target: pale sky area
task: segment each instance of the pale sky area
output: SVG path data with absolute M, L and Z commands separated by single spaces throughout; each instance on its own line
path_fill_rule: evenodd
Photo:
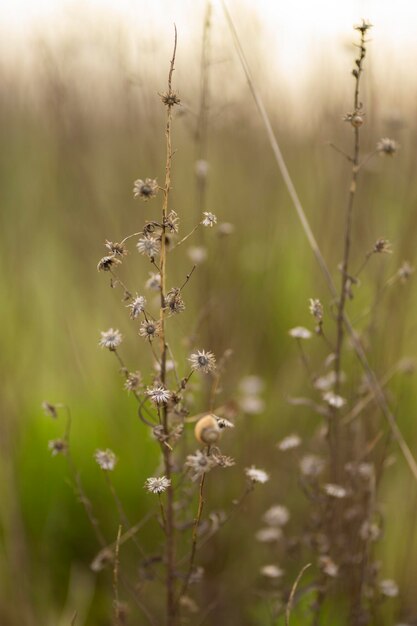
M 352 26 L 362 18 L 369 19 L 374 26 L 371 35 L 375 58 L 380 67 L 391 67 L 401 74 L 399 80 L 412 76 L 417 84 L 416 66 L 417 0 L 300 0 L 226 0 L 238 28 L 242 32 L 254 33 L 262 52 L 266 54 L 269 64 L 290 77 L 307 70 L 312 59 L 323 58 L 338 67 L 338 58 L 346 57 L 347 44 L 353 41 Z M 160 48 L 165 54 L 172 42 L 172 26 L 176 22 L 184 55 L 191 44 L 197 45 L 201 39 L 202 17 L 206 0 L 0 0 L 0 34 L 2 42 L 12 50 L 17 46 L 27 46 L 33 37 L 43 36 L 58 40 L 65 27 L 92 26 L 103 17 L 108 19 L 107 24 L 123 24 L 125 31 L 136 40 L 153 38 L 155 48 Z M 222 11 L 220 0 L 212 0 L 217 39 L 229 38 Z

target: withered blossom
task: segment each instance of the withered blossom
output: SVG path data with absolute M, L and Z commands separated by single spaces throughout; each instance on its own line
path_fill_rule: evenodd
M 48 448 L 51 452 L 52 456 L 55 456 L 59 454 L 65 454 L 67 451 L 68 446 L 66 441 L 62 439 L 56 439 L 54 440 L 50 440 L 48 443 Z
M 161 95 L 162 102 L 167 106 L 170 107 L 181 104 L 180 103 L 180 99 L 176 93 L 172 91 L 169 91 Z
M 147 236 L 140 238 L 136 245 L 137 249 L 140 254 L 146 255 L 152 258 L 158 255 L 160 251 L 160 242 L 157 238 L 150 236 Z
M 94 458 L 101 469 L 105 471 L 113 471 L 115 467 L 117 460 L 116 456 L 112 450 L 108 449 L 104 450 L 96 450 L 95 455 L 94 453 Z
M 245 473 L 249 480 L 254 483 L 258 483 L 262 484 L 267 483 L 270 477 L 268 473 L 261 469 L 256 468 L 254 465 L 249 468 L 245 468 Z
M 278 443 L 277 446 L 279 450 L 284 451 L 292 450 L 297 448 L 301 445 L 302 441 L 300 437 L 296 434 L 292 434 L 287 436 Z
M 146 391 L 147 396 L 156 404 L 165 404 L 171 399 L 172 393 L 162 385 L 156 385 L 153 387 L 148 387 Z
M 202 220 L 201 224 L 204 226 L 209 227 L 213 227 L 217 222 L 217 218 L 213 213 L 209 212 L 203 212 L 204 219 Z
M 323 318 L 323 306 L 320 300 L 316 299 L 310 298 L 309 303 L 309 310 L 311 315 L 315 318 L 317 322 L 322 322 Z
M 203 350 L 197 350 L 197 352 L 190 355 L 189 359 L 191 366 L 193 370 L 198 371 L 205 373 L 209 373 L 215 370 L 216 364 L 216 360 L 214 355 L 212 352 Z
M 145 284 L 145 288 L 155 291 L 159 291 L 161 286 L 161 277 L 159 273 L 157 273 L 149 272 L 149 277 Z
M 159 187 L 156 179 L 146 178 L 144 182 L 141 178 L 135 181 L 133 190 L 135 199 L 138 197 L 146 201 L 156 196 L 158 192 Z
M 386 137 L 380 139 L 377 144 L 376 148 L 379 153 L 383 155 L 393 156 L 397 152 L 399 148 L 398 143 L 394 140 Z
M 166 491 L 171 484 L 171 480 L 163 476 L 161 477 L 150 477 L 146 479 L 144 486 L 147 491 L 153 494 L 160 494 Z
M 306 340 L 311 338 L 313 335 L 311 331 L 304 327 L 298 326 L 289 330 L 288 333 L 293 338 Z
M 46 401 L 42 401 L 41 407 L 45 415 L 48 417 L 54 418 L 54 419 L 58 417 L 58 413 L 57 408 L 55 405 L 50 403 Z
M 124 385 L 125 389 L 130 392 L 131 391 L 136 391 L 141 386 L 142 380 L 142 376 L 140 372 L 136 371 L 137 372 L 132 372 L 128 374 Z
M 97 270 L 100 271 L 111 271 L 112 268 L 117 265 L 121 263 L 121 261 L 113 255 L 107 255 L 109 256 L 104 256 L 99 262 L 97 266 Z
M 144 296 L 135 295 L 137 296 L 134 299 L 127 307 L 130 308 L 130 317 L 131 319 L 135 319 L 144 311 L 146 304 L 146 300 Z
M 111 242 L 108 240 L 106 240 L 105 243 L 106 248 L 112 253 L 112 255 L 123 257 L 124 256 L 128 253 L 124 243 Z
M 122 340 L 122 336 L 119 330 L 111 328 L 109 330 L 101 332 L 101 338 L 99 344 L 102 347 L 109 349 L 110 351 L 114 351 L 121 344 Z
M 151 341 L 158 336 L 161 330 L 161 326 L 159 321 L 143 320 L 140 325 L 139 335 Z
M 169 315 L 173 315 L 181 313 L 185 308 L 185 304 L 182 298 L 181 292 L 179 288 L 171 288 L 167 293 L 165 299 L 165 308 L 168 312 Z
M 373 253 L 384 253 L 391 254 L 392 252 L 392 245 L 389 240 L 381 238 L 375 242 L 373 249 Z
M 197 450 L 193 455 L 189 455 L 186 457 L 185 466 L 190 469 L 190 475 L 192 480 L 195 481 L 202 477 L 206 473 L 212 469 L 217 466 L 217 461 L 213 456 L 209 455 L 204 452 Z

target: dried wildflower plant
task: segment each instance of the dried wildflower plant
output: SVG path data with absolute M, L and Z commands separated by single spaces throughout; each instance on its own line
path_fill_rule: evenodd
M 110 287 L 121 287 L 124 313 L 133 330 L 131 334 L 139 352 L 147 352 L 152 362 L 149 374 L 127 366 L 122 356 L 123 344 L 130 341 L 128 334 L 112 328 L 102 332 L 99 345 L 114 354 L 127 391 L 135 400 L 142 427 L 148 428 L 152 436 L 149 444 L 159 448 L 160 462 L 153 476 L 143 477 L 142 484 L 146 492 L 157 497 L 157 504 L 149 497 L 149 514 L 134 524 L 130 523 L 111 477 L 124 462 L 121 451 L 116 455 L 111 449 L 97 449 L 93 456 L 106 481 L 118 513 L 120 527 L 116 544 L 105 537 L 73 463 L 69 441 L 69 422 L 64 437 L 50 442 L 49 448 L 53 456 L 61 454 L 67 456 L 80 500 L 83 504 L 99 543 L 100 551 L 91 564 L 96 572 L 110 565 L 116 568 L 124 588 L 150 623 L 164 623 L 168 626 L 180 626 L 182 607 L 195 603 L 190 590 L 202 577 L 202 568 L 197 566 L 198 549 L 227 521 L 228 515 L 209 514 L 210 524 L 202 524 L 205 504 L 205 483 L 208 473 L 228 472 L 236 461 L 223 453 L 220 446 L 234 426 L 229 413 L 221 409 L 218 415 L 213 412 L 214 402 L 219 392 L 219 381 L 228 357 L 229 350 L 217 361 L 213 351 L 199 347 L 182 355 L 173 355 L 170 336 L 174 331 L 170 319 L 186 312 L 185 291 L 197 265 L 192 267 L 179 286 L 167 286 L 169 261 L 176 255 L 178 246 L 188 239 L 198 228 L 216 231 L 217 217 L 211 212 L 203 210 L 195 228 L 181 238 L 179 216 L 170 206 L 171 174 L 173 153 L 172 140 L 173 109 L 181 104 L 172 84 L 176 54 L 177 36 L 175 29 L 175 43 L 169 71 L 167 89 L 161 97 L 166 113 L 165 135 L 166 141 L 165 182 L 160 186 L 155 178 L 139 178 L 134 182 L 133 197 L 151 203 L 154 214 L 153 221 L 145 220 L 142 231 L 125 236 L 120 243 L 105 242 L 106 254 L 98 263 L 98 270 L 110 276 Z M 124 264 L 131 260 L 151 268 L 142 290 L 129 290 L 121 276 Z M 136 538 L 137 531 L 149 518 L 155 521 L 160 539 L 154 559 Z M 202 378 L 209 381 L 210 392 L 202 401 L 207 403 L 203 414 L 190 418 L 192 402 L 189 390 L 191 384 L 200 382 Z M 232 502 L 231 511 L 254 489 L 255 483 L 265 483 L 269 477 L 266 472 L 252 467 L 241 473 L 241 482 L 245 487 L 242 499 Z M 140 552 L 131 581 L 119 557 L 119 545 L 131 540 Z M 58 418 L 57 407 L 44 402 L 44 411 L 49 417 Z M 195 421 L 192 447 L 187 440 L 187 424 Z M 137 254 L 128 254 L 128 244 L 136 239 Z M 156 306 L 154 299 L 144 295 L 148 289 L 158 295 Z M 193 495 L 197 498 L 197 511 L 194 510 Z M 162 196 L 159 212 L 156 205 Z M 199 177 L 204 169 L 200 162 Z M 137 581 L 137 569 L 142 580 Z M 161 604 L 161 592 L 166 598 Z M 152 583 L 154 592 L 147 590 Z M 179 371 L 182 367 L 184 372 L 181 378 Z

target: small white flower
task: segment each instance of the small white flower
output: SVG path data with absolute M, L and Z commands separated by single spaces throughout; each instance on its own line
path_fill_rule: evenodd
M 200 159 L 195 162 L 195 172 L 197 177 L 201 179 L 205 179 L 207 176 L 209 168 L 209 164 L 206 160 Z
M 209 212 L 203 212 L 204 220 L 200 223 L 203 225 L 207 227 L 213 227 L 217 222 L 217 218 L 213 213 Z
M 147 491 L 154 494 L 159 494 L 165 492 L 167 488 L 171 485 L 171 480 L 166 478 L 165 475 L 161 477 L 151 477 L 146 479 L 144 486 Z
M 306 328 L 301 326 L 291 328 L 288 333 L 293 338 L 306 340 L 311 338 L 312 336 L 312 332 Z
M 192 369 L 196 371 L 200 371 L 204 373 L 208 373 L 214 370 L 216 365 L 216 361 L 215 357 L 213 353 L 209 352 L 197 350 L 197 352 L 192 354 L 188 360 L 190 361 Z
M 267 527 L 261 529 L 256 532 L 255 536 L 256 540 L 265 543 L 272 543 L 278 541 L 282 538 L 282 532 L 281 528 L 277 527 Z
M 379 587 L 381 594 L 386 596 L 387 597 L 395 597 L 397 596 L 399 591 L 397 583 L 394 580 L 390 579 L 385 579 L 380 581 L 379 586 Z
M 285 451 L 292 450 L 299 447 L 301 445 L 302 441 L 300 437 L 296 434 L 291 434 L 286 437 L 280 441 L 277 445 L 278 449 L 282 451 Z
M 243 394 L 248 395 L 257 395 L 263 391 L 265 385 L 263 380 L 258 376 L 254 375 L 250 375 L 242 378 L 239 383 L 239 389 Z
M 139 296 L 137 295 L 133 301 L 128 305 L 127 306 L 131 309 L 130 311 L 130 315 L 131 319 L 135 319 L 143 312 L 146 305 L 146 300 L 144 296 Z
M 328 483 L 323 486 L 324 490 L 327 495 L 334 498 L 339 499 L 345 498 L 347 495 L 347 490 L 343 487 L 339 485 L 332 483 Z
M 158 255 L 160 250 L 160 244 L 159 240 L 155 238 L 150 236 L 146 236 L 139 239 L 136 245 L 137 249 L 140 254 L 146 255 L 152 258 Z
M 212 469 L 218 465 L 216 458 L 212 455 L 209 455 L 199 450 L 198 450 L 192 455 L 188 455 L 185 462 L 186 467 L 190 468 L 191 478 L 194 481 L 200 478 L 204 474 L 208 472 Z
M 331 391 L 329 391 L 323 394 L 323 398 L 329 405 L 330 406 L 335 408 L 339 408 L 343 407 L 346 403 L 346 401 L 347 400 Z
M 101 339 L 99 345 L 113 351 L 121 344 L 122 340 L 122 336 L 119 330 L 115 330 L 111 328 L 107 331 L 101 332 Z
M 378 142 L 376 147 L 377 151 L 383 154 L 387 155 L 392 156 L 398 151 L 399 147 L 398 143 L 396 141 L 386 137 L 385 138 L 381 138 Z
M 263 399 L 257 396 L 253 395 L 247 395 L 249 396 L 244 396 L 239 399 L 239 404 L 241 409 L 246 413 L 252 415 L 256 415 L 262 413 L 265 407 L 265 403 Z
M 329 373 L 323 376 L 319 377 L 314 380 L 314 387 L 321 391 L 327 391 L 331 389 L 334 385 L 336 381 L 336 374 L 333 369 Z M 345 377 L 341 375 L 339 380 L 343 380 Z
M 102 470 L 107 471 L 113 471 L 116 465 L 117 459 L 113 451 L 109 449 L 104 450 L 96 450 L 94 457 L 97 463 Z
M 161 328 L 160 321 L 143 320 L 140 325 L 139 335 L 151 341 L 159 335 Z
M 279 578 L 283 576 L 284 572 L 282 569 L 277 566 L 273 564 L 263 566 L 260 570 L 261 574 L 266 577 L 269 578 Z
M 309 303 L 309 311 L 312 316 L 319 322 L 321 322 L 323 318 L 323 306 L 320 300 L 316 299 L 310 298 Z
M 279 505 L 275 505 L 269 508 L 263 516 L 264 522 L 269 526 L 276 526 L 281 527 L 287 524 L 290 518 L 290 514 L 288 510 L 285 506 Z
M 146 392 L 149 398 L 156 404 L 166 404 L 170 400 L 172 393 L 163 386 L 155 386 L 152 388 L 148 387 Z
M 360 528 L 359 533 L 360 537 L 365 541 L 376 541 L 380 538 L 381 532 L 379 527 L 375 522 L 370 522 L 366 520 L 362 524 Z
M 260 484 L 266 483 L 269 479 L 270 478 L 268 473 L 263 470 L 257 468 L 253 466 L 249 467 L 251 468 L 246 468 L 245 471 L 246 476 L 254 483 L 262 483 Z

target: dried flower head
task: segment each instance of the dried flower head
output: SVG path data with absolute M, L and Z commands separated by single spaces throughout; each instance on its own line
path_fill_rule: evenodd
M 277 566 L 273 564 L 269 564 L 262 567 L 261 566 L 260 573 L 265 577 L 274 579 L 279 578 L 283 576 L 284 572 L 282 569 Z
M 277 446 L 279 450 L 284 451 L 292 450 L 299 447 L 301 445 L 302 441 L 300 437 L 296 434 L 292 434 L 287 436 L 278 443 Z
M 354 29 L 364 34 L 371 28 L 372 28 L 372 24 L 367 20 L 363 19 L 362 20 L 361 24 L 357 25 L 354 26 Z
M 56 406 L 46 401 L 42 401 L 41 407 L 44 413 L 47 417 L 56 418 L 58 417 L 58 413 L 57 408 Z
M 172 395 L 171 392 L 161 385 L 156 385 L 153 387 L 148 387 L 146 393 L 149 398 L 156 404 L 166 404 L 170 399 Z
M 322 571 L 328 576 L 334 578 L 338 576 L 339 568 L 329 556 L 324 555 L 319 558 L 319 566 Z
M 318 322 L 322 322 L 323 318 L 323 306 L 320 300 L 318 299 L 314 299 L 310 298 L 309 310 L 311 314 L 316 320 Z
M 138 197 L 146 201 L 156 196 L 158 192 L 159 187 L 156 179 L 146 178 L 144 182 L 141 178 L 135 181 L 133 190 L 135 198 Z
M 312 332 L 306 328 L 304 327 L 299 326 L 293 328 L 288 331 L 288 334 L 293 338 L 306 340 L 311 338 L 312 336 Z
M 263 470 L 259 469 L 258 469 L 254 466 L 249 467 L 251 468 L 245 468 L 245 473 L 249 480 L 253 482 L 254 483 L 262 483 L 260 484 L 266 483 L 269 479 L 270 478 L 268 473 Z
M 157 238 L 150 236 L 147 236 L 140 238 L 136 245 L 137 249 L 140 254 L 146 255 L 152 258 L 158 255 L 160 251 L 160 242 Z
M 171 484 L 171 480 L 163 476 L 161 477 L 150 477 L 146 479 L 144 486 L 147 491 L 154 494 L 160 494 L 166 491 Z
M 144 311 L 146 304 L 146 300 L 144 296 L 135 295 L 137 296 L 134 299 L 127 307 L 130 308 L 130 317 L 131 319 L 135 319 Z
M 113 471 L 115 467 L 117 460 L 116 456 L 112 450 L 107 449 L 105 450 L 96 450 L 94 457 L 97 463 L 102 470 L 107 471 Z
M 209 212 L 203 212 L 204 219 L 202 220 L 201 224 L 204 226 L 209 227 L 213 227 L 217 222 L 217 218 L 213 213 Z
M 263 517 L 264 522 L 269 526 L 277 526 L 281 527 L 288 523 L 290 518 L 290 514 L 288 510 L 285 506 L 281 505 L 274 505 L 266 511 Z
M 127 391 L 136 391 L 140 386 L 142 382 L 142 376 L 140 372 L 136 371 L 137 372 L 132 372 L 128 374 L 124 386 Z
M 111 271 L 114 266 L 118 265 L 121 261 L 118 259 L 113 255 L 107 255 L 109 256 L 104 256 L 99 262 L 97 266 L 97 270 L 100 271 Z
M 394 140 L 389 138 L 381 138 L 377 144 L 376 148 L 379 153 L 385 155 L 392 156 L 398 151 L 399 147 L 398 143 Z
M 215 370 L 216 364 L 216 360 L 214 354 L 211 352 L 203 350 L 197 350 L 197 352 L 192 354 L 188 360 L 190 361 L 192 370 L 199 371 L 205 373 L 209 373 Z
M 163 94 L 161 96 L 162 101 L 166 106 L 171 107 L 175 105 L 179 105 L 181 101 L 180 100 L 176 93 L 170 90 L 170 91 Z
M 165 300 L 165 309 L 168 310 L 169 315 L 180 314 L 185 308 L 185 304 L 182 298 L 180 289 L 175 287 L 175 288 L 170 289 L 166 295 Z
M 124 243 L 111 242 L 108 240 L 106 240 L 105 243 L 106 248 L 112 253 L 112 255 L 123 257 L 124 256 L 128 253 Z
M 328 391 L 323 394 L 323 398 L 327 403 L 330 406 L 334 408 L 339 408 L 343 407 L 346 403 L 346 400 L 342 397 L 338 395 L 331 391 Z
M 391 254 L 392 252 L 392 246 L 388 239 L 379 238 L 375 243 L 373 248 L 373 252 L 376 253 L 386 253 Z
M 398 596 L 399 589 L 397 584 L 394 580 L 390 579 L 385 579 L 380 581 L 379 586 L 379 587 L 381 594 L 387 597 L 394 597 Z
M 178 215 L 175 210 L 170 210 L 170 211 L 166 218 L 164 223 L 168 228 L 171 233 L 178 233 L 179 229 L 179 219 Z
M 161 330 L 160 321 L 143 320 L 140 325 L 139 335 L 151 341 L 158 336 Z
M 371 522 L 366 519 L 362 524 L 360 528 L 359 533 L 360 537 L 365 541 L 376 541 L 380 538 L 381 534 L 381 530 L 379 526 L 375 522 Z
M 331 497 L 338 499 L 342 499 L 346 497 L 347 495 L 347 490 L 343 487 L 339 485 L 332 483 L 326 483 L 323 488 L 326 494 Z
M 262 413 L 265 407 L 265 403 L 263 399 L 258 396 L 254 395 L 249 395 L 239 398 L 239 404 L 241 410 L 248 414 L 252 415 L 256 415 Z
M 101 332 L 101 338 L 99 344 L 102 347 L 109 349 L 110 351 L 114 351 L 121 344 L 122 340 L 122 336 L 120 332 L 116 329 L 110 328 L 109 330 Z
M 300 470 L 303 475 L 307 477 L 314 478 L 318 477 L 323 471 L 325 466 L 325 461 L 320 457 L 316 455 L 312 454 L 307 455 L 303 456 L 300 462 Z
M 62 439 L 56 439 L 54 440 L 50 440 L 48 443 L 48 448 L 51 452 L 52 456 L 55 456 L 59 454 L 65 454 L 67 450 L 68 446 L 66 441 Z
M 204 452 L 197 450 L 193 455 L 189 455 L 186 457 L 185 466 L 189 468 L 190 470 L 191 479 L 194 481 L 198 480 L 202 475 L 208 472 L 216 466 L 217 462 L 214 456 L 209 455 Z
M 401 281 L 401 282 L 405 283 L 411 276 L 414 271 L 414 269 L 408 261 L 404 261 L 398 271 L 398 275 Z
M 149 277 L 145 284 L 145 288 L 155 291 L 159 291 L 161 286 L 161 277 L 159 273 L 157 273 L 149 272 Z

